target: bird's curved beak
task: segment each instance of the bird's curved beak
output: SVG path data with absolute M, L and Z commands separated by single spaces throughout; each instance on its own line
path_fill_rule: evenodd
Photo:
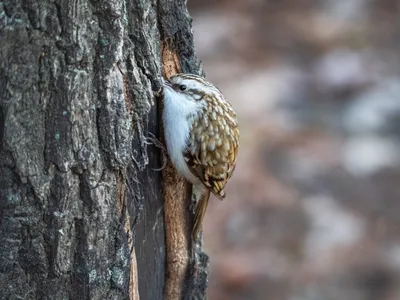
M 164 87 L 168 87 L 172 88 L 172 85 L 168 79 L 166 79 L 162 78 L 162 83 Z

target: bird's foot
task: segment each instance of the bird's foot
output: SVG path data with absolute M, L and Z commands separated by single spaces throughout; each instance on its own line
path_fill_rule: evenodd
M 155 135 L 150 132 L 149 131 L 149 135 L 146 139 L 145 143 L 148 145 L 153 145 L 161 150 L 162 156 L 162 166 L 159 168 L 152 168 L 152 170 L 157 171 L 161 171 L 166 168 L 167 162 L 167 151 L 165 147 L 160 140 L 155 137 Z

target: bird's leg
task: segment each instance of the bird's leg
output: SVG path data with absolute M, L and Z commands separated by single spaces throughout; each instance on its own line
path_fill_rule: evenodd
M 162 166 L 159 168 L 152 168 L 152 170 L 156 171 L 160 171 L 164 169 L 166 167 L 167 163 L 167 151 L 165 147 L 159 139 L 157 139 L 153 133 L 149 132 L 149 136 L 147 137 L 146 138 L 145 144 L 149 145 L 153 145 L 161 150 L 162 156 Z

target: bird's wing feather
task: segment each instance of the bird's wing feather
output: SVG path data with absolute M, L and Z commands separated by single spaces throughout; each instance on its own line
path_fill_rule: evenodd
M 185 160 L 189 169 L 202 183 L 207 188 L 207 192 L 202 195 L 198 201 L 195 210 L 193 233 L 196 238 L 207 208 L 209 196 L 211 191 L 219 200 L 225 199 L 225 185 L 232 175 L 235 168 L 237 155 L 239 144 L 239 132 L 235 114 L 229 103 L 225 101 L 222 96 L 215 98 L 206 98 L 207 104 L 207 108 L 201 118 L 194 120 L 190 133 L 187 148 L 184 153 Z
M 204 128 L 192 130 L 189 140 L 188 150 L 183 154 L 189 168 L 194 175 L 199 178 L 206 188 L 210 190 L 215 196 L 221 200 L 225 197 L 225 193 L 224 188 L 227 182 L 231 177 L 235 168 L 237 155 L 239 144 L 239 131 L 236 122 L 228 125 L 224 132 L 219 131 L 218 135 L 210 133 L 209 126 L 204 131 Z M 198 136 L 196 135 L 200 132 Z

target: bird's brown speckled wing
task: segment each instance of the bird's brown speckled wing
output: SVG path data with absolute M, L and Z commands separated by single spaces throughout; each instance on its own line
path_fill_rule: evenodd
M 190 138 L 188 150 L 184 155 L 189 168 L 215 196 L 221 200 L 225 197 L 225 193 L 224 188 L 227 182 L 231 177 L 235 168 L 239 142 L 239 132 L 236 120 L 232 119 L 230 123 L 222 116 L 225 120 L 225 122 L 218 120 L 211 123 L 202 119 L 195 123 Z M 216 127 L 220 127 L 218 130 Z
M 193 121 L 187 149 L 184 155 L 187 164 L 192 173 L 201 180 L 205 187 L 221 200 L 225 197 L 224 187 L 232 175 L 235 168 L 237 155 L 239 144 L 239 131 L 236 116 L 230 104 L 224 100 L 223 96 L 217 97 L 208 97 L 204 94 L 202 99 L 206 100 L 203 113 L 198 119 L 194 118 Z M 196 238 L 201 226 L 202 221 L 208 205 L 209 191 L 198 200 L 195 210 L 193 233 L 194 238 Z
M 228 136 L 223 136 L 223 143 L 218 143 L 214 150 L 210 150 L 213 143 L 215 143 L 212 138 L 208 137 L 203 138 L 204 142 L 202 145 L 209 145 L 206 147 L 189 145 L 189 149 L 184 155 L 189 168 L 194 175 L 199 178 L 206 188 L 209 190 L 199 199 L 195 209 L 194 222 L 192 233 L 194 239 L 196 239 L 201 227 L 202 221 L 207 209 L 210 191 L 219 199 L 222 200 L 225 198 L 225 193 L 224 188 L 227 182 L 232 175 L 235 168 L 238 148 L 238 138 L 239 134 L 237 126 L 232 129 L 232 134 Z M 192 144 L 195 137 L 193 134 L 190 138 Z

